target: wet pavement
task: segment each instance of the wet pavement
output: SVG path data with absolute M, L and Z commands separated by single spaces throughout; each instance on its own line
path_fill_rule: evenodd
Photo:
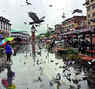
M 37 49 L 37 54 L 35 58 L 35 62 L 36 61 L 34 64 L 34 60 L 32 56 L 30 56 L 31 51 L 31 47 L 30 45 L 27 47 L 27 52 L 26 51 L 24 52 L 23 52 L 24 50 L 21 51 L 24 53 L 19 52 L 16 56 L 12 56 L 12 59 L 13 63 L 11 67 L 13 72 L 15 72 L 15 76 L 13 81 L 13 85 L 14 84 L 16 85 L 16 89 L 77 89 L 79 88 L 77 88 L 77 84 L 76 84 L 72 81 L 71 81 L 67 78 L 69 73 L 70 75 L 71 73 L 70 78 L 72 80 L 81 80 L 78 84 L 82 85 L 81 86 L 81 88 L 78 89 L 80 89 L 88 89 L 86 80 L 83 80 L 82 80 L 82 76 L 83 78 L 84 74 L 82 71 L 79 75 L 75 75 L 76 73 L 76 72 L 73 67 L 68 68 L 68 70 L 67 70 L 63 73 L 64 68 L 60 68 L 64 65 L 65 65 L 61 59 L 57 59 L 55 58 L 55 54 L 51 53 L 48 53 L 46 49 L 42 49 L 41 51 L 41 55 L 40 55 L 38 50 Z M 7 77 L 7 69 L 5 69 L 0 75 L 0 80 L 8 78 Z M 56 77 L 56 76 L 59 72 L 61 76 L 60 82 L 60 86 L 58 87 L 57 88 L 58 83 L 55 81 Z M 3 85 L 1 83 L 0 85 L 0 89 L 4 89 Z M 71 84 L 74 88 L 70 88 Z M 27 53 L 27 55 L 25 54 Z

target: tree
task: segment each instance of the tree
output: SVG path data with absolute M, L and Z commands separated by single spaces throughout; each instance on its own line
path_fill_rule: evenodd
M 49 37 L 50 35 L 51 34 L 47 31 L 44 35 L 46 36 L 44 37 Z
M 40 34 L 36 36 L 36 39 L 40 39 Z

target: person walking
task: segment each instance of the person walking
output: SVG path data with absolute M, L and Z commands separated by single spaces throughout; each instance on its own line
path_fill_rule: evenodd
M 12 49 L 10 45 L 10 42 L 8 41 L 5 47 L 6 51 L 7 58 L 7 62 L 11 62 Z

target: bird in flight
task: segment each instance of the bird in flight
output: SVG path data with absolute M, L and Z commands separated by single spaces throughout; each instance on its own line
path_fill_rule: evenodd
M 27 24 L 27 22 L 24 22 L 24 24 Z
M 53 5 L 49 5 L 49 7 L 53 7 Z
M 82 13 L 82 10 L 78 9 L 74 9 L 76 10 L 73 10 L 72 14 L 77 13 Z
M 26 1 L 27 6 L 28 5 L 33 5 L 27 0 Z
M 35 24 L 33 23 L 39 24 L 43 22 L 44 22 L 45 16 L 44 16 L 41 18 L 38 17 L 36 13 L 32 12 L 29 12 L 28 14 L 31 19 L 32 17 L 33 22 L 30 22 L 30 24 Z

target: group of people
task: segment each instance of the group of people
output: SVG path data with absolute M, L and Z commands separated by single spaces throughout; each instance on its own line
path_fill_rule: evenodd
M 71 39 L 65 39 L 64 42 L 64 47 L 69 47 L 78 48 L 79 50 L 79 52 L 84 53 L 86 53 L 86 50 L 90 49 L 91 45 L 91 42 L 86 39 L 76 39 L 78 38 L 73 39 L 69 38 Z

